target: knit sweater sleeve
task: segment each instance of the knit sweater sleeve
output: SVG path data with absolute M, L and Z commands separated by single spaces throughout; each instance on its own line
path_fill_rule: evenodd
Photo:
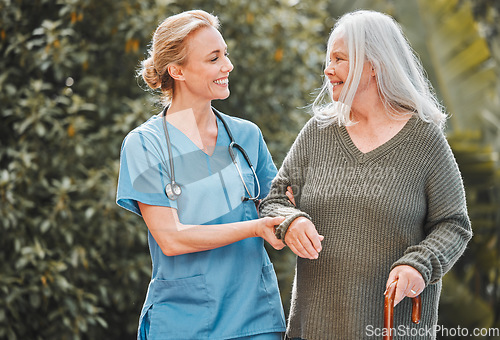
M 431 146 L 433 150 L 429 164 L 425 188 L 427 204 L 427 213 L 424 227 L 425 239 L 418 244 L 408 248 L 400 259 L 394 263 L 391 269 L 398 265 L 406 264 L 412 266 L 421 273 L 426 284 L 438 282 L 464 252 L 467 244 L 472 236 L 470 221 L 468 217 L 464 189 L 460 172 L 451 149 L 443 136 L 441 132 L 436 136 L 436 143 Z
M 308 169 L 308 142 L 311 137 L 312 130 L 316 124 L 314 118 L 311 118 L 298 135 L 291 148 L 287 154 L 280 169 L 271 186 L 270 192 L 266 198 L 262 200 L 259 206 L 259 214 L 261 217 L 270 216 L 284 216 L 285 220 L 276 228 L 276 235 L 278 239 L 284 240 L 286 232 L 290 224 L 297 218 L 302 216 L 311 219 L 309 215 L 299 209 L 300 205 L 301 192 Z M 287 187 L 292 186 L 296 207 L 291 203 L 286 195 Z

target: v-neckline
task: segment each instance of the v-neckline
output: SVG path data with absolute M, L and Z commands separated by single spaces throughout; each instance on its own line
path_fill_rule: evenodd
M 187 136 L 184 132 L 179 129 L 174 125 L 167 121 L 166 120 L 167 126 L 171 127 L 181 134 L 184 138 L 188 140 L 191 145 L 198 151 L 202 152 L 204 154 L 208 157 L 212 157 L 215 153 L 219 144 L 220 139 L 221 123 L 218 117 L 215 115 L 217 127 L 217 133 L 216 142 L 214 146 L 213 147 L 213 151 L 210 155 L 202 149 Z M 166 118 L 164 116 L 160 116 L 161 120 Z
M 406 136 L 409 131 L 411 131 L 417 120 L 417 118 L 414 114 L 405 124 L 394 136 L 384 143 L 374 149 L 367 152 L 363 152 L 356 146 L 351 137 L 345 126 L 340 126 L 340 138 L 346 150 L 360 163 L 364 163 L 377 157 L 383 154 L 397 146 L 399 142 Z

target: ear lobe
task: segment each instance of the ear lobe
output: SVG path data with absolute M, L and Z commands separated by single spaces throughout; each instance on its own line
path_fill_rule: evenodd
M 175 80 L 185 80 L 184 76 L 183 75 L 182 69 L 179 65 L 173 64 L 171 64 L 167 66 L 167 70 L 170 76 Z

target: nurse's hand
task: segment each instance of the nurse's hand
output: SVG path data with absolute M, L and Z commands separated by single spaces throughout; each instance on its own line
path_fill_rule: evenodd
M 285 244 L 298 256 L 309 259 L 316 259 L 319 257 L 319 253 L 322 249 L 321 242 L 325 237 L 318 233 L 313 223 L 308 219 L 304 217 L 299 217 L 291 223 L 285 235 Z
M 256 236 L 260 237 L 267 241 L 274 249 L 279 250 L 285 247 L 284 243 L 276 237 L 275 232 L 275 226 L 281 224 L 285 219 L 285 217 L 279 216 L 277 217 L 266 217 L 255 220 L 256 222 Z

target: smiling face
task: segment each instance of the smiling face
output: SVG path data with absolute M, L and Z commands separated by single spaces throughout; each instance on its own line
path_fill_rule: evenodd
M 348 50 L 343 38 L 337 38 L 332 44 L 329 55 L 329 63 L 324 71 L 325 74 L 332 86 L 332 99 L 335 101 L 342 101 L 341 96 L 342 89 L 347 93 L 349 89 L 343 89 L 346 85 L 349 74 L 350 63 Z M 368 94 L 372 95 L 373 90 L 377 88 L 372 87 L 376 85 L 375 76 L 375 72 L 370 62 L 365 61 L 362 66 L 359 84 L 356 86 L 353 104 L 358 100 L 364 99 L 364 96 Z M 354 67 L 354 71 L 356 72 L 356 67 Z
M 179 67 L 182 76 L 176 79 L 180 80 L 177 90 L 182 92 L 183 97 L 190 97 L 194 100 L 205 100 L 224 99 L 229 96 L 229 82 L 228 75 L 232 71 L 233 66 L 228 57 L 227 46 L 218 30 L 212 27 L 204 27 L 195 32 L 189 39 L 187 43 L 188 45 L 187 60 L 185 64 Z
M 324 72 L 327 77 L 332 85 L 332 94 L 333 100 L 338 101 L 344 84 L 347 79 L 349 72 L 349 58 L 346 46 L 343 39 L 338 39 L 333 42 L 329 56 L 329 63 L 325 69 Z

